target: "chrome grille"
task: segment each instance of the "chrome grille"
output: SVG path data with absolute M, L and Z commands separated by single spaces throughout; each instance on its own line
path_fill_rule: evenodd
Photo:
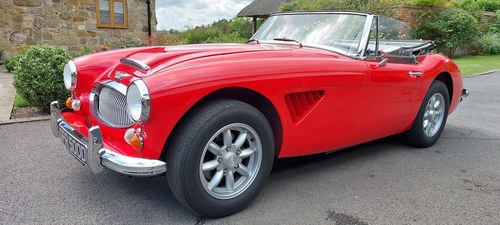
M 107 86 L 103 86 L 98 95 L 98 100 L 97 104 L 98 114 L 101 119 L 105 122 L 112 126 L 119 127 L 124 127 L 132 125 L 133 123 L 127 112 L 126 96 L 118 91 L 114 89 Z

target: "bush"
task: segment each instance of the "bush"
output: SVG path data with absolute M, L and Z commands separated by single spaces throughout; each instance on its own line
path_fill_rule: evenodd
M 50 102 L 54 100 L 58 100 L 63 103 L 69 94 L 64 85 L 63 74 L 64 65 L 70 60 L 70 56 L 60 48 L 45 46 L 43 47 L 32 47 L 24 54 L 18 56 L 17 63 L 23 66 L 18 66 L 13 70 L 14 78 L 14 82 L 13 82 L 18 94 L 28 102 L 30 106 L 33 106 L 48 111 Z
M 458 8 L 462 9 L 468 12 L 479 21 L 481 21 L 483 16 L 483 12 L 477 3 L 476 0 L 463 0 L 463 1 L 456 3 L 455 3 L 457 7 Z
M 18 58 L 29 50 L 29 46 L 27 45 L 21 45 L 17 47 L 18 54 L 15 56 L 9 59 L 4 62 L 4 68 L 8 70 L 6 71 L 13 72 L 18 65 Z
M 286 12 L 286 11 L 309 10 L 332 10 L 351 11 L 353 10 L 358 11 L 373 12 L 378 15 L 383 16 L 392 16 L 395 12 L 396 8 L 392 7 L 388 7 L 388 5 L 399 4 L 408 4 L 409 2 L 413 2 L 413 0 L 407 0 L 397 1 L 391 0 L 379 1 L 375 1 L 375 5 L 372 5 L 372 0 L 293 0 L 293 1 L 286 3 L 281 6 L 280 10 Z
M 17 61 L 14 56 L 13 58 L 9 59 L 4 62 L 4 67 L 7 71 L 12 72 L 14 71 L 16 64 Z
M 229 34 L 224 34 L 217 37 L 211 38 L 210 37 L 207 41 L 206 39 L 206 43 L 243 43 L 248 40 L 248 38 L 244 38 L 239 35 L 238 33 L 233 33 Z
M 237 33 L 241 38 L 248 39 L 252 37 L 253 36 L 252 29 L 253 24 L 250 18 L 234 18 L 228 25 L 229 28 L 231 33 Z M 258 19 L 257 22 L 257 28 L 258 28 L 263 24 L 264 20 Z
M 447 0 L 415 0 L 415 4 L 418 5 L 434 7 L 447 7 L 449 5 L 449 1 Z
M 479 31 L 477 20 L 467 12 L 463 10 L 450 9 L 438 12 L 430 12 L 430 19 L 417 26 L 414 32 L 414 37 L 423 39 L 434 40 L 437 46 L 437 50 L 451 57 L 453 56 L 457 48 L 462 47 L 466 47 L 475 40 Z
M 500 1 L 498 0 L 477 0 L 476 2 L 479 7 L 480 8 L 486 11 L 494 12 L 498 10 L 500 10 Z
M 498 33 L 486 33 L 481 36 L 478 40 L 476 46 L 478 50 L 479 50 L 481 54 L 492 54 L 490 55 L 496 54 L 500 54 L 500 34 Z
M 126 42 L 121 44 L 120 47 L 120 48 L 124 48 L 141 47 L 146 46 L 144 42 L 142 41 L 128 41 Z
M 207 40 L 217 38 L 221 33 L 222 32 L 214 27 L 198 27 L 196 28 L 187 30 L 187 31 L 183 33 L 184 39 L 187 44 L 198 44 L 205 43 Z
M 83 49 L 77 52 L 73 52 L 69 54 L 70 56 L 70 58 L 75 58 L 86 55 L 94 53 L 90 48 L 86 47 L 83 48 Z
M 164 33 L 156 32 L 158 33 L 154 34 L 150 40 L 150 44 L 155 45 L 162 45 L 167 46 L 174 45 L 178 45 L 182 44 L 181 38 L 179 34 L 178 33 L 170 32 Z
M 308 10 L 354 10 L 365 11 L 369 10 L 371 5 L 371 1 L 365 0 L 295 0 L 288 3 L 282 5 L 281 11 L 285 11 Z
M 488 31 L 492 33 L 500 33 L 500 10 L 497 10 L 492 19 L 491 24 L 489 24 L 489 26 Z

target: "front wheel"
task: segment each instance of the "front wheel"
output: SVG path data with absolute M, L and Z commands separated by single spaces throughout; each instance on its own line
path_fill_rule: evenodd
M 410 130 L 409 130 L 402 135 L 408 143 L 417 147 L 424 148 L 432 146 L 439 138 L 445 126 L 447 119 L 450 100 L 448 90 L 446 86 L 443 82 L 437 80 L 433 82 L 428 90 L 420 108 L 417 116 Z
M 246 207 L 260 192 L 271 169 L 274 156 L 272 130 L 264 115 L 252 106 L 242 102 L 231 100 L 217 100 L 200 106 L 185 119 L 174 135 L 167 153 L 167 177 L 170 188 L 179 201 L 184 205 L 205 216 L 218 217 L 229 215 Z

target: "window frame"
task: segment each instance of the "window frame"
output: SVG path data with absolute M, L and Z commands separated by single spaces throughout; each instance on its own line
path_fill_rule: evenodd
M 124 23 L 122 24 L 115 24 L 114 20 L 115 16 L 114 7 L 115 0 L 108 0 L 109 14 L 109 23 L 102 23 L 101 21 L 100 8 L 100 0 L 95 0 L 96 4 L 96 9 L 97 27 L 100 28 L 120 28 L 124 29 L 128 28 L 128 15 L 127 0 L 120 0 L 123 1 L 123 7 Z

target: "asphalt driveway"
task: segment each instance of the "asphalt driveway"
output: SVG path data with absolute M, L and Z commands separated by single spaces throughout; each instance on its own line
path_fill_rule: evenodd
M 500 224 L 500 73 L 474 77 L 465 79 L 465 85 L 472 95 L 464 101 L 450 118 L 442 137 L 435 146 L 425 149 L 416 149 L 406 145 L 395 136 L 330 154 L 281 160 L 273 171 L 262 193 L 247 209 L 235 215 L 219 219 L 205 219 L 183 208 L 170 192 L 165 177 L 145 178 L 132 178 L 107 171 L 96 176 L 79 164 L 63 147 L 59 140 L 53 137 L 47 121 L 4 125 L 0 126 L 0 224 L 340 224 Z

